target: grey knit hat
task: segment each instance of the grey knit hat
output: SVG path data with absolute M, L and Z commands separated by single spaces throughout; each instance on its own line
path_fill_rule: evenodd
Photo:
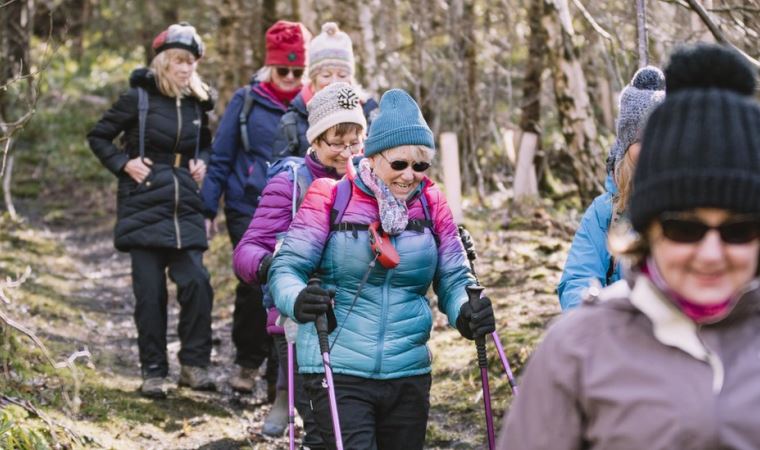
M 760 105 L 754 97 L 757 72 L 740 53 L 729 48 L 712 44 L 701 44 L 681 48 L 672 55 L 665 72 L 667 80 L 667 99 L 653 110 L 645 126 L 641 142 L 641 150 L 633 181 L 634 188 L 630 201 L 629 212 L 632 225 L 639 232 L 644 232 L 652 221 L 664 212 L 689 210 L 696 208 L 719 208 L 737 213 L 760 214 Z
M 354 123 L 359 125 L 366 131 L 367 125 L 358 94 L 352 86 L 344 82 L 337 82 L 329 85 L 317 93 L 308 104 L 308 116 L 309 127 L 306 132 L 307 139 L 311 145 L 323 132 L 340 123 Z
M 607 172 L 612 172 L 617 164 L 622 159 L 630 145 L 639 141 L 641 130 L 650 111 L 657 105 L 662 102 L 665 96 L 665 76 L 661 70 L 652 66 L 647 66 L 638 70 L 634 75 L 629 85 L 624 88 L 620 95 L 619 102 L 619 115 L 616 122 L 616 137 L 607 160 Z

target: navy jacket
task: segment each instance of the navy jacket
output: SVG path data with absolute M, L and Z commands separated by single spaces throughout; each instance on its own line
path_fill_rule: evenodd
M 301 92 L 295 98 L 288 109 L 287 113 L 283 115 L 279 123 L 276 137 L 273 147 L 278 158 L 289 156 L 297 156 L 304 157 L 310 145 L 306 137 L 306 132 L 308 128 L 308 111 Z M 378 104 L 374 99 L 368 98 L 362 105 L 368 128 L 377 112 Z M 295 132 L 296 139 L 290 138 L 288 135 Z
M 260 175 L 264 180 L 267 171 L 268 163 L 274 160 L 273 144 L 281 117 L 286 111 L 286 107 L 263 90 L 258 82 L 237 90 L 228 104 L 215 136 L 208 171 L 201 192 L 204 205 L 204 214 L 209 218 L 213 218 L 217 215 L 219 200 L 223 194 L 225 198 L 225 207 L 252 217 L 258 202 L 258 196 L 247 198 L 244 193 L 245 182 L 249 175 Z M 254 102 L 248 117 L 247 128 L 251 149 L 250 153 L 245 152 L 240 134 L 239 116 L 244 104 L 245 92 L 248 88 L 252 90 Z

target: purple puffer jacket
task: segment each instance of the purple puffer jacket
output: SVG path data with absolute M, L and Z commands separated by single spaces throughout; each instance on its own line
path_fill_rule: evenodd
M 259 284 L 257 271 L 262 260 L 265 256 L 274 252 L 277 236 L 287 231 L 292 221 L 293 180 L 290 173 L 285 171 L 272 178 L 266 186 L 263 192 L 257 208 L 248 228 L 233 253 L 233 267 L 236 274 L 247 283 Z M 312 175 L 313 179 L 326 178 L 336 179 L 340 178 L 335 170 L 324 166 L 313 157 L 313 153 L 309 153 L 304 159 L 306 165 Z

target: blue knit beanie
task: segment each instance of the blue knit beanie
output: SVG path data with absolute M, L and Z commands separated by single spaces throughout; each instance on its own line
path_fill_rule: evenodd
M 630 84 L 624 88 L 620 95 L 619 102 L 619 113 L 616 123 L 616 137 L 609 155 L 607 163 L 608 172 L 612 172 L 617 163 L 622 159 L 630 145 L 639 141 L 640 134 L 649 112 L 665 99 L 665 76 L 661 70 L 652 66 L 647 66 L 638 70 L 633 77 Z
M 435 144 L 433 134 L 426 122 L 417 104 L 409 94 L 400 89 L 391 89 L 382 95 L 379 106 L 379 113 L 370 126 L 368 138 L 365 142 L 364 156 L 370 156 L 387 149 L 405 145 L 423 145 L 435 150 Z

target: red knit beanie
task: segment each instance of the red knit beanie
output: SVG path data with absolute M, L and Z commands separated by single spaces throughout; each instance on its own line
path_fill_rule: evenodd
M 310 32 L 300 23 L 281 20 L 270 27 L 266 33 L 266 52 L 265 65 L 270 66 L 289 66 L 304 67 L 307 65 L 306 50 L 306 46 L 311 38 Z

